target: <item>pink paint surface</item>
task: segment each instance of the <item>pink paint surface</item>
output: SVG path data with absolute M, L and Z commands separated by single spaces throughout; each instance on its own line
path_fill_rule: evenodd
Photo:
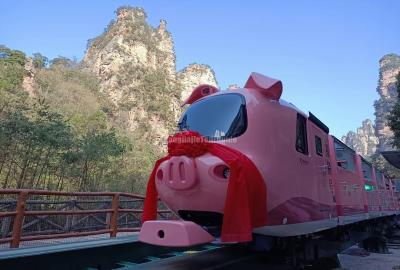
M 198 225 L 192 222 L 188 221 L 146 221 L 142 226 L 139 236 L 139 241 L 147 243 L 162 246 L 169 246 L 180 247 L 196 245 L 211 242 L 216 239 Z

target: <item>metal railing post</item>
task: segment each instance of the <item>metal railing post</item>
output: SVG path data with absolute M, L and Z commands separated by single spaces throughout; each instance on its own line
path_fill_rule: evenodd
M 25 212 L 26 200 L 28 193 L 28 192 L 24 190 L 18 193 L 18 199 L 16 207 L 16 214 L 14 218 L 13 228 L 12 233 L 12 240 L 10 244 L 11 249 L 12 248 L 18 248 L 20 243 L 21 236 L 24 217 Z
M 118 216 L 119 202 L 119 198 L 120 194 L 118 193 L 117 193 L 113 195 L 112 206 L 112 214 L 110 224 L 111 233 L 110 231 L 110 237 L 116 237 L 118 229 Z

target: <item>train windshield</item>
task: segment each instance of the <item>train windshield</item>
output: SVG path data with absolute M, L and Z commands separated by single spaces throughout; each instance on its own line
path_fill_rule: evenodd
M 234 93 L 226 94 L 209 97 L 192 104 L 183 115 L 180 120 L 178 126 L 180 131 L 189 130 L 198 132 L 203 136 L 211 140 L 220 140 L 237 137 L 245 132 L 247 125 L 247 119 L 245 101 L 244 97 L 240 94 Z

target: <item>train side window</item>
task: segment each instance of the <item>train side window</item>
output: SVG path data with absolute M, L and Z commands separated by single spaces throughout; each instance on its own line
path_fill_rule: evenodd
M 334 143 L 335 152 L 335 156 L 337 161 L 337 166 L 350 171 L 355 171 L 355 162 L 354 160 L 355 152 L 343 143 L 335 138 Z
M 382 173 L 379 171 L 377 171 L 376 174 L 376 180 L 378 184 L 382 184 Z
M 306 118 L 303 116 L 299 114 L 297 114 L 296 133 L 296 149 L 297 151 L 306 155 L 308 154 L 307 132 L 306 122 Z
M 323 156 L 322 143 L 322 141 L 320 137 L 319 136 L 315 136 L 315 144 L 316 154 L 320 155 L 318 156 Z
M 372 179 L 372 167 L 366 160 L 362 159 L 362 170 L 364 175 L 365 176 L 363 177 L 369 181 L 373 180 Z

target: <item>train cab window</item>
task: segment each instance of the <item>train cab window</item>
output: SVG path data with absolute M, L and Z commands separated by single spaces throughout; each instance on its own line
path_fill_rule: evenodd
M 318 156 L 323 156 L 322 143 L 322 141 L 320 137 L 319 136 L 315 136 L 315 144 L 316 154 L 320 155 Z
M 306 118 L 303 116 L 299 114 L 297 114 L 296 133 L 296 149 L 297 151 L 306 155 L 308 154 L 308 150 L 307 133 Z
M 395 192 L 400 192 L 400 180 L 395 180 L 394 183 Z
M 247 125 L 247 116 L 245 98 L 241 94 L 233 93 L 228 93 L 209 97 L 197 101 L 190 106 L 183 115 L 178 124 L 179 131 L 189 130 L 196 131 L 209 140 L 222 140 L 239 137 L 241 135 L 246 131 Z
M 385 175 L 384 177 L 384 187 L 385 185 L 386 189 L 389 189 L 388 180 L 388 179 Z
M 336 138 L 334 139 L 335 155 L 337 163 L 337 166 L 346 170 L 353 171 L 354 173 L 355 169 L 355 164 L 354 157 L 355 153 L 354 150 L 353 150 L 337 139 Z
M 366 160 L 362 159 L 361 166 L 362 164 L 362 169 L 364 176 L 364 178 L 370 181 L 372 180 L 372 168 L 371 166 Z

